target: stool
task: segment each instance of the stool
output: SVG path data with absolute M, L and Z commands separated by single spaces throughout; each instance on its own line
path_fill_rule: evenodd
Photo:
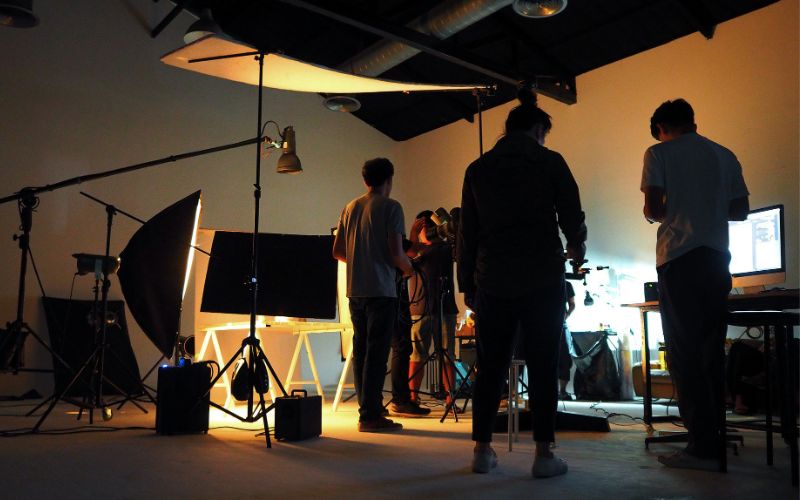
M 525 367 L 525 360 L 512 359 L 509 369 L 508 386 L 508 402 L 507 406 L 508 420 L 508 424 L 507 428 L 508 434 L 508 450 L 512 451 L 513 441 L 518 441 L 519 425 L 519 412 L 517 387 L 519 383 L 519 378 L 521 374 L 521 368 Z
M 798 486 L 798 447 L 797 408 L 795 397 L 797 386 L 797 368 L 794 364 L 793 354 L 791 348 L 793 333 L 792 327 L 800 325 L 800 314 L 793 312 L 771 311 L 737 311 L 728 313 L 727 322 L 731 326 L 752 327 L 762 327 L 764 334 L 765 368 L 767 374 L 766 381 L 767 402 L 771 401 L 771 387 L 769 373 L 770 331 L 774 336 L 778 375 L 777 379 L 780 405 L 780 429 L 782 437 L 790 447 L 792 485 Z M 768 402 L 766 410 L 766 426 L 756 426 L 751 423 L 731 423 L 731 427 L 739 427 L 766 431 L 767 441 L 767 465 L 773 465 L 773 433 L 772 410 Z

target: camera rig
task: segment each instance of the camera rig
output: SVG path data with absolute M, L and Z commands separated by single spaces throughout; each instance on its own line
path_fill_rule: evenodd
M 448 212 L 444 207 L 438 207 L 431 216 L 431 219 L 435 225 L 431 227 L 426 227 L 425 232 L 425 237 L 430 243 L 446 242 L 454 245 L 458 231 L 460 215 L 460 207 L 454 207 Z

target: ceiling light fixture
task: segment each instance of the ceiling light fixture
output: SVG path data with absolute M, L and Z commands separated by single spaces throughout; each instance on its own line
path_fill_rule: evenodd
M 513 10 L 518 14 L 525 17 L 537 19 L 551 17 L 557 15 L 566 8 L 568 1 L 566 0 L 514 0 L 512 6 Z
M 38 25 L 39 19 L 33 12 L 33 0 L 0 0 L 0 25 L 5 26 L 19 28 L 30 28 Z
M 202 9 L 198 20 L 191 24 L 184 35 L 183 39 L 186 44 L 192 43 L 206 36 L 214 34 L 221 34 L 222 32 L 218 25 L 213 19 L 210 9 Z
M 326 98 L 323 103 L 326 108 L 332 111 L 351 113 L 360 109 L 361 105 L 360 101 L 354 97 L 346 95 L 334 95 Z

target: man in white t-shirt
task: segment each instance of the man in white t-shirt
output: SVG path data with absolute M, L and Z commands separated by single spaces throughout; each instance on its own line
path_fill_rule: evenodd
M 414 274 L 411 262 L 404 252 L 402 242 L 405 231 L 403 209 L 399 202 L 390 198 L 394 168 L 387 158 L 376 158 L 365 163 L 362 169 L 362 176 L 367 189 L 366 193 L 347 204 L 340 217 L 333 247 L 333 257 L 347 264 L 347 292 L 354 331 L 353 344 L 354 381 L 359 404 L 359 432 L 388 432 L 402 429 L 402 425 L 383 416 L 382 393 L 391 338 L 397 323 L 398 304 L 397 269 L 406 277 Z
M 651 135 L 661 143 L 651 146 L 645 153 L 641 189 L 644 194 L 644 214 L 649 222 L 659 222 L 656 250 L 661 315 L 670 371 L 677 389 L 680 413 L 689 435 L 687 449 L 659 458 L 659 462 L 669 467 L 715 470 L 719 468 L 719 460 L 725 451 L 722 435 L 724 424 L 724 340 L 726 333 L 726 300 L 731 288 L 728 245 L 728 220 L 744 220 L 749 209 L 748 193 L 737 158 L 730 150 L 696 133 L 693 109 L 684 99 L 677 99 L 658 106 L 651 119 Z

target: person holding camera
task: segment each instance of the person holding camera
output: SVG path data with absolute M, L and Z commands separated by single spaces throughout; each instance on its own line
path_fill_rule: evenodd
M 552 454 L 550 443 L 554 441 L 555 419 L 558 397 L 557 371 L 565 302 L 564 251 L 559 233 L 559 227 L 567 241 L 567 255 L 576 267 L 583 263 L 587 233 L 577 185 L 562 155 L 543 147 L 545 137 L 551 128 L 551 117 L 536 105 L 535 93 L 524 89 L 520 93 L 520 105 L 510 111 L 505 124 L 505 134 L 496 145 L 467 168 L 462 189 L 461 216 L 457 241 L 458 282 L 466 303 L 477 315 L 477 377 L 474 385 L 472 438 L 475 442 L 472 472 L 485 473 L 497 466 L 497 456 L 491 447 L 492 431 L 511 360 L 515 334 L 519 327 L 530 383 L 535 449 L 532 474 L 536 478 L 557 476 L 567 472 L 567 463 Z
M 428 209 L 417 214 L 417 220 L 423 221 L 424 225 L 417 235 L 412 234 L 412 241 L 415 235 L 423 244 L 414 259 L 415 266 L 421 271 L 411 278 L 409 284 L 411 299 L 411 315 L 412 321 L 411 338 L 413 349 L 409 366 L 409 385 L 412 399 L 417 400 L 424 373 L 423 365 L 428 358 L 433 335 L 441 331 L 441 342 L 448 355 L 446 359 L 439 359 L 442 371 L 443 390 L 447 392 L 446 401 L 447 406 L 451 403 L 450 395 L 454 387 L 455 370 L 453 363 L 455 352 L 455 337 L 456 319 L 458 312 L 454 296 L 453 263 L 453 248 L 451 244 L 436 236 L 436 224 L 432 218 L 434 213 Z
M 402 430 L 402 425 L 383 416 L 382 394 L 391 339 L 397 327 L 398 302 L 397 269 L 405 276 L 413 275 L 412 263 L 403 250 L 404 222 L 403 209 L 399 202 L 390 198 L 394 168 L 387 158 L 376 158 L 366 162 L 362 169 L 362 176 L 367 189 L 366 193 L 347 204 L 340 217 L 333 246 L 333 257 L 347 264 L 347 292 L 354 332 L 353 341 L 353 358 L 354 380 L 359 406 L 359 432 L 385 432 Z

